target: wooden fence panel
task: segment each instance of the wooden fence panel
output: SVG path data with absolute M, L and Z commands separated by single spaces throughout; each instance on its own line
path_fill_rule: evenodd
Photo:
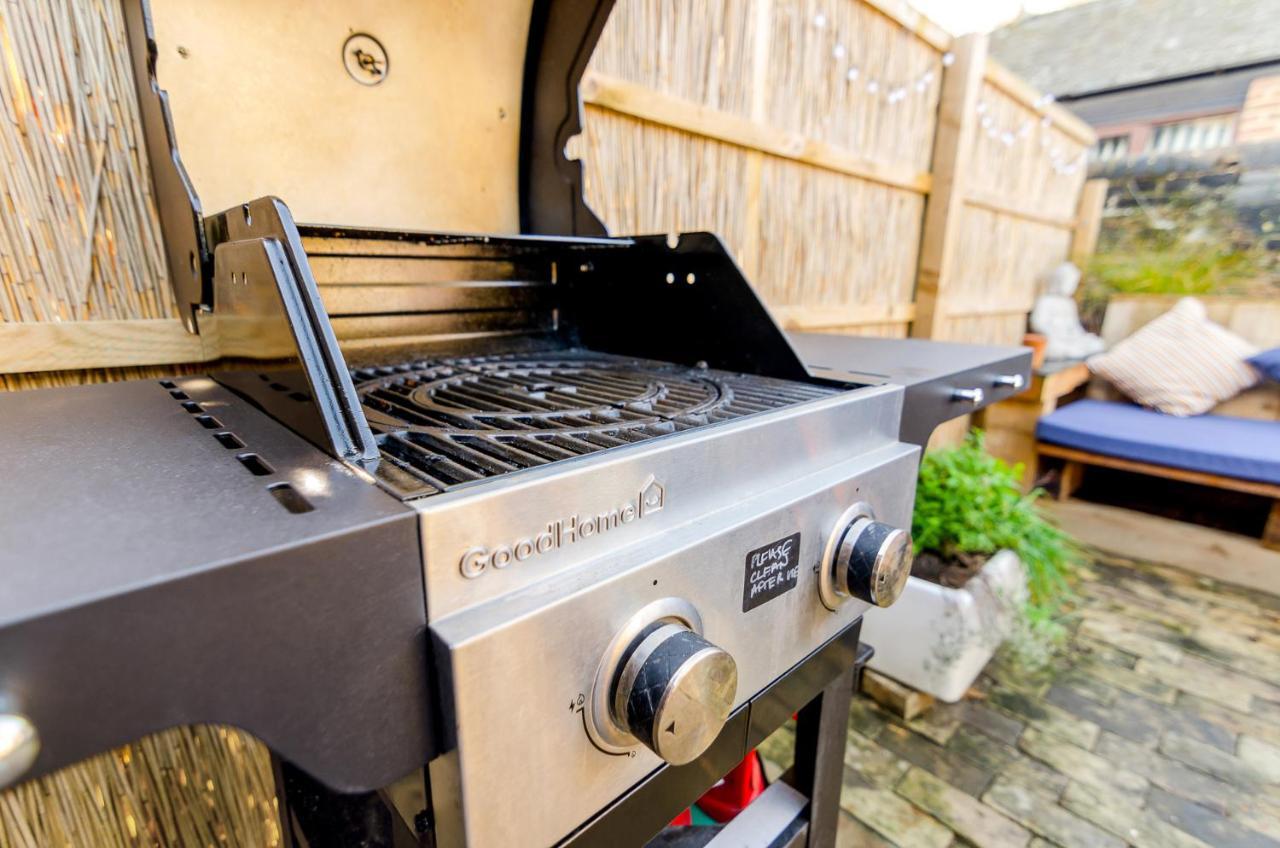
M 623 0 L 608 23 L 583 88 L 587 119 L 580 151 L 585 166 L 587 199 L 611 228 L 621 233 L 704 229 L 719 232 L 783 324 L 795 328 L 903 336 L 914 316 L 913 287 L 924 202 L 931 185 L 928 168 L 948 37 L 925 19 L 870 2 L 801 0 L 663 2 L 659 0 Z M 624 140 L 627 133 L 656 143 L 636 146 Z M 738 161 L 723 145 L 741 149 Z
M 966 118 L 966 130 L 972 140 L 967 150 L 965 190 L 958 229 L 958 260 L 946 288 L 949 318 L 939 323 L 934 337 L 953 340 L 1017 344 L 1025 330 L 1025 315 L 1030 311 L 1045 273 L 1070 256 L 1079 195 L 1086 175 L 1086 153 L 1095 136 L 1087 126 L 988 58 L 974 108 Z
M 953 40 L 933 24 L 892 0 L 621 0 L 608 25 L 583 86 L 587 121 L 575 148 L 585 164 L 587 198 L 617 232 L 708 229 L 721 234 L 780 319 L 790 328 L 902 336 L 913 326 L 916 336 L 1016 342 L 1039 277 L 1072 249 L 1080 186 L 1084 168 L 1072 164 L 1093 138 L 1089 129 L 984 56 L 960 88 L 959 110 L 940 103 L 944 82 L 953 89 L 966 66 Z M 0 213 L 0 374 L 81 366 L 125 366 L 188 360 L 193 346 L 175 334 L 154 212 L 149 201 L 122 28 L 114 4 L 58 0 L 33 11 L 8 5 L 0 19 L 0 43 L 12 72 L 0 79 L 7 121 L 2 145 L 5 206 Z M 40 39 L 51 39 L 73 57 L 53 74 L 38 60 Z M 13 322 L 63 321 L 57 332 L 30 333 Z M 952 133 L 951 161 L 939 159 L 937 139 Z M 103 319 L 124 320 L 103 331 L 87 322 Z M 128 320 L 162 319 L 138 328 L 132 333 Z M 945 247 L 949 269 L 933 267 Z

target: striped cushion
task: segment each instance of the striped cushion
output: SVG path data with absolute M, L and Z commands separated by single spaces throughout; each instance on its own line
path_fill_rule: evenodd
M 1203 304 L 1193 298 L 1183 298 L 1171 310 L 1143 327 L 1109 351 L 1088 359 L 1089 370 L 1108 381 L 1137 403 L 1171 415 L 1186 416 L 1204 413 L 1257 382 L 1259 374 L 1244 360 L 1258 352 L 1252 344 L 1208 319 Z

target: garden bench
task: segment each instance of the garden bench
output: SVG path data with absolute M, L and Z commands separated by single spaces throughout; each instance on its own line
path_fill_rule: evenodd
M 1264 546 L 1280 549 L 1280 401 L 1280 392 L 1275 385 L 1257 387 L 1201 416 L 1179 418 L 1155 412 L 1118 399 L 1102 384 L 1090 387 L 1090 397 L 1062 407 L 1042 418 L 1036 427 L 1038 456 L 1064 460 L 1058 499 L 1067 499 L 1078 487 L 1086 466 L 1106 467 L 1261 496 L 1273 500 L 1263 537 Z M 1274 302 L 1207 298 L 1210 317 L 1265 349 L 1280 344 L 1280 309 Z M 1102 332 L 1112 345 L 1172 306 L 1176 298 L 1151 297 L 1117 297 L 1109 307 Z

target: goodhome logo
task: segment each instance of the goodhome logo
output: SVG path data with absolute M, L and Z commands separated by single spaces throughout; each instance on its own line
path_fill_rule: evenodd
M 603 534 L 661 511 L 664 507 L 665 489 L 651 474 L 640 487 L 637 494 L 629 500 L 598 513 L 576 513 L 550 521 L 542 532 L 493 548 L 479 546 L 471 548 L 462 555 L 459 568 L 464 577 L 475 578 L 492 569 L 503 569 L 515 562 L 524 562 L 536 556 L 566 547 L 580 540 Z

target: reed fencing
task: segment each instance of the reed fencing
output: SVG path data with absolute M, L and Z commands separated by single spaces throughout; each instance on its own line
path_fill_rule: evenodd
M 621 2 L 607 26 L 582 88 L 587 120 L 577 153 L 584 162 L 588 200 L 613 231 L 647 233 L 707 228 L 722 235 L 781 322 L 789 329 L 1008 343 L 1020 341 L 1040 276 L 1089 242 L 1102 198 L 1096 189 L 1085 191 L 1084 155 L 1095 139 L 1089 127 L 986 56 L 985 37 L 954 38 L 895 0 L 728 0 L 688 2 Z
M 585 166 L 587 198 L 616 233 L 705 229 L 721 233 L 782 324 L 791 329 L 994 342 L 1018 341 L 1041 274 L 1087 242 L 1100 192 L 1084 190 L 1083 154 L 1094 139 L 1088 127 L 988 58 L 983 37 L 953 38 L 896 0 L 622 0 L 611 18 L 582 87 L 587 122 L 574 147 Z M 119 8 L 103 0 L 0 5 L 0 102 L 0 178 L 0 386 L 8 388 L 116 377 L 106 369 L 192 362 L 201 349 L 180 329 L 168 291 Z
M 582 86 L 587 121 L 575 151 L 584 161 L 588 199 L 614 232 L 714 231 L 721 234 L 784 326 L 803 330 L 998 342 L 1019 340 L 1039 275 L 1069 255 L 1086 252 L 1102 194 L 1085 188 L 1082 155 L 1094 139 L 1087 127 L 987 58 L 982 37 L 954 38 L 895 0 L 620 0 Z M 116 0 L 8 1 L 0 12 L 0 389 L 24 389 L 194 370 L 199 347 L 183 334 L 169 292 L 120 8 Z M 169 731 L 0 794 L 0 845 L 181 843 L 278 844 L 265 748 L 241 732 L 207 727 Z

